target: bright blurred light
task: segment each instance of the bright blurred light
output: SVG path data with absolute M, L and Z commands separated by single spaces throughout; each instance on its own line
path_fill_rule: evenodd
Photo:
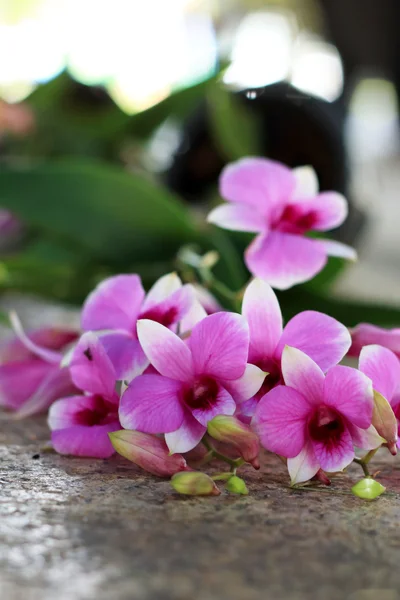
M 239 88 L 249 87 L 254 88 L 261 87 L 284 79 L 288 76 L 291 64 L 291 57 L 296 29 L 293 20 L 292 13 L 272 11 L 261 11 L 248 14 L 243 20 L 238 28 L 231 55 L 231 64 L 226 71 L 224 77 L 224 83 Z
M 302 91 L 322 98 L 329 101 L 333 101 L 339 97 L 343 89 L 343 69 L 340 55 L 335 47 L 316 38 L 307 34 L 304 34 L 299 37 L 294 49 L 292 68 L 292 72 L 290 80 L 295 87 Z

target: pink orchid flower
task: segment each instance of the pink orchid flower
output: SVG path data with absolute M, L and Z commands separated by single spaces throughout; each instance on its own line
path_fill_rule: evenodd
M 326 375 L 312 359 L 298 349 L 286 346 L 282 355 L 282 369 L 285 385 L 278 386 L 265 395 L 259 402 L 252 423 L 264 447 L 272 452 L 287 458 L 288 468 L 293 484 L 309 480 L 321 469 L 328 472 L 340 471 L 350 464 L 355 457 L 354 446 L 365 449 L 378 448 L 382 440 L 371 425 L 373 408 L 373 392 L 371 380 L 362 373 L 353 368 L 337 365 L 328 370 Z
M 347 352 L 351 342 L 350 335 L 346 327 L 336 320 L 329 316 L 315 311 L 305 311 L 298 314 L 294 317 L 283 327 L 282 316 L 278 300 L 270 285 L 261 279 L 254 279 L 248 286 L 243 297 L 242 313 L 248 322 L 250 334 L 249 362 L 256 365 L 268 374 L 261 389 L 256 396 L 240 406 L 240 415 L 245 416 L 252 416 L 261 396 L 283 381 L 282 376 L 281 357 L 285 345 L 289 345 L 301 350 L 313 359 L 324 372 L 339 362 Z
M 371 345 L 379 345 L 387 348 L 397 355 L 400 359 L 400 328 L 388 329 L 383 328 L 367 323 L 361 323 L 349 330 L 352 338 L 352 345 L 349 351 L 349 356 L 359 356 L 361 350 L 364 346 Z
M 261 385 L 265 375 L 256 366 L 247 364 L 249 337 L 248 327 L 244 318 L 234 313 L 219 312 L 204 318 L 193 327 L 190 337 L 185 342 L 164 326 L 154 321 L 144 320 L 138 322 L 138 334 L 141 345 L 149 360 L 159 374 L 145 374 L 134 379 L 122 396 L 119 413 L 122 427 L 155 434 L 164 433 L 169 450 L 173 453 L 187 452 L 195 447 L 205 434 L 207 423 L 216 415 L 232 415 L 236 409 L 236 402 L 246 400 L 254 395 Z
M 396 355 L 390 350 L 384 347 L 377 345 L 369 345 L 363 347 L 360 354 L 359 363 L 359 370 L 371 379 L 374 389 L 386 399 L 390 404 L 398 422 L 398 433 L 400 433 L 400 362 Z M 400 447 L 400 441 L 397 440 L 397 447 Z M 394 435 L 393 444 L 396 443 L 396 438 Z
M 82 394 L 57 400 L 51 407 L 49 412 L 48 423 L 52 433 L 52 442 L 56 451 L 62 454 L 100 458 L 106 458 L 115 453 L 108 434 L 121 428 L 118 418 L 119 397 L 115 390 L 116 378 L 115 370 L 101 343 L 96 335 L 90 332 L 83 335 L 74 349 L 69 368 L 73 382 L 78 389 L 82 390 Z
M 120 275 L 108 278 L 98 285 L 96 289 L 89 295 L 83 306 L 82 319 L 82 330 L 87 331 L 109 331 L 101 336 L 101 340 L 116 370 L 117 379 L 130 381 L 136 376 L 144 371 L 149 364 L 137 338 L 136 327 L 138 319 L 148 319 L 162 324 L 175 331 L 179 322 L 189 311 L 194 301 L 194 292 L 190 285 L 184 285 L 174 272 L 159 279 L 146 296 L 139 275 Z
M 10 319 L 17 337 L 1 345 L 0 350 L 0 406 L 16 412 L 19 417 L 23 417 L 46 411 L 54 400 L 62 395 L 66 396 L 76 391 L 68 370 L 60 366 L 63 356 L 63 351 L 78 338 L 77 332 L 71 329 L 51 328 L 43 328 L 30 332 L 29 336 L 23 331 L 20 321 L 15 313 L 11 313 Z
M 249 157 L 228 165 L 222 172 L 220 179 L 220 194 L 228 203 L 214 209 L 208 216 L 208 221 L 225 229 L 250 232 L 258 234 L 245 252 L 245 262 L 251 273 L 268 281 L 273 288 L 286 289 L 311 279 L 326 265 L 328 255 L 355 260 L 356 254 L 352 248 L 332 240 L 304 237 L 308 231 L 326 231 L 337 227 L 343 223 L 347 216 L 348 209 L 346 199 L 340 194 L 333 191 L 318 193 L 318 183 L 315 173 L 311 167 L 304 167 L 292 170 L 283 164 L 263 158 Z

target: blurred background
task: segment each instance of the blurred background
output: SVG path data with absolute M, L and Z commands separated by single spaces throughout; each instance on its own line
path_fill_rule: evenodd
M 348 197 L 351 209 L 348 221 L 333 236 L 358 248 L 360 263 L 350 266 L 335 258 L 315 280 L 280 295 L 286 318 L 303 309 L 323 310 L 351 325 L 364 320 L 384 325 L 400 325 L 399 204 L 400 175 L 399 138 L 400 44 L 397 31 L 400 20 L 400 5 L 393 0 L 106 0 L 0 0 L 0 289 L 4 309 L 18 301 L 17 292 L 77 306 L 100 279 L 117 272 L 139 272 L 148 286 L 163 273 L 182 267 L 176 257 L 181 246 L 189 245 L 199 254 L 214 249 L 221 255 L 214 273 L 233 290 L 241 289 L 248 277 L 241 255 L 250 238 L 244 234 L 231 234 L 206 225 L 205 214 L 218 202 L 217 177 L 226 163 L 246 155 L 263 155 L 293 166 L 313 164 L 322 189 L 338 189 Z

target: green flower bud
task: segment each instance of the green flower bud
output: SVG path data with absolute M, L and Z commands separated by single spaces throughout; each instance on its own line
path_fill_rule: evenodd
M 259 443 L 257 435 L 245 424 L 238 420 L 235 416 L 218 415 L 208 422 L 207 429 L 208 434 L 214 439 L 222 443 L 231 445 L 245 461 L 251 464 L 256 469 L 260 468 L 258 456 L 259 454 Z
M 374 500 L 385 492 L 386 488 L 378 482 L 370 477 L 367 477 L 357 482 L 351 490 L 354 495 L 367 500 Z
M 374 402 L 372 423 L 379 435 L 383 438 L 392 454 L 395 455 L 397 452 L 398 426 L 397 419 L 389 403 L 381 394 L 374 390 Z
M 196 471 L 192 471 L 190 472 L 179 472 L 174 475 L 171 480 L 171 485 L 178 493 L 188 495 L 219 495 L 220 491 L 213 480 L 209 476 L 204 473 Z
M 226 489 L 232 493 L 244 495 L 248 495 L 248 493 L 249 493 L 244 480 L 239 477 L 234 475 L 228 480 L 226 485 Z

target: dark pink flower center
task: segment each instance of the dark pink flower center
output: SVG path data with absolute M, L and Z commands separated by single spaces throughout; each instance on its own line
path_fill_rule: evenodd
M 85 408 L 76 414 L 76 424 L 79 425 L 91 426 L 98 425 L 102 425 L 116 419 L 116 409 L 112 406 L 100 396 L 94 396 L 94 404 L 93 408 Z
M 273 224 L 273 228 L 283 232 L 297 234 L 302 234 L 313 229 L 317 221 L 317 215 L 315 211 L 311 210 L 307 212 L 304 211 L 304 206 L 300 207 L 295 205 L 287 205 L 277 220 Z
M 331 408 L 323 405 L 316 409 L 311 418 L 308 425 L 310 437 L 315 441 L 322 442 L 335 445 L 339 441 L 344 429 L 344 424 L 341 415 Z
M 218 393 L 218 385 L 216 381 L 209 377 L 203 376 L 194 382 L 193 386 L 186 391 L 184 395 L 184 402 L 190 409 L 195 410 L 195 409 L 206 410 L 210 408 L 215 404 Z
M 149 309 L 140 315 L 139 319 L 147 319 L 152 320 L 165 326 L 166 327 L 170 327 L 176 320 L 178 315 L 178 311 L 176 307 L 171 307 L 163 311 L 160 306 L 156 306 Z
M 280 361 L 270 358 L 265 358 L 257 361 L 255 363 L 259 368 L 268 373 L 260 389 L 256 395 L 257 400 L 270 391 L 275 387 L 283 383 L 281 371 Z

